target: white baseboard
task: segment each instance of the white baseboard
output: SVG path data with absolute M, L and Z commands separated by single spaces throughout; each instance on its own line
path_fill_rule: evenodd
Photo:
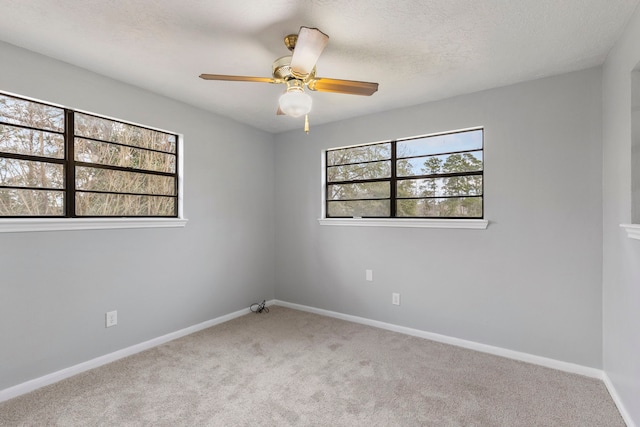
M 599 379 L 603 379 L 603 371 L 598 369 L 567 362 L 502 348 L 434 333 L 355 316 L 278 300 L 274 300 L 273 304 L 285 307 L 327 316 L 362 324 L 414 336 L 452 345 L 534 364 L 554 369 Z
M 628 427 L 637 427 L 636 423 L 634 422 L 619 396 L 615 387 L 606 372 L 603 372 L 603 380 L 606 387 L 613 400 L 619 411 L 624 421 Z
M 117 351 L 81 363 L 61 370 L 8 388 L 0 391 L 0 402 L 2 402 L 70 377 L 89 370 L 157 346 L 176 339 L 236 318 L 246 314 L 250 313 L 249 307 L 241 310 L 185 328 Z M 270 301 L 266 303 L 271 306 L 274 301 Z

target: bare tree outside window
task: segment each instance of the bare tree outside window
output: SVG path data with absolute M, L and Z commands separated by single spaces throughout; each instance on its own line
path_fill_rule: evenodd
M 161 132 L 90 115 L 80 113 L 76 113 L 74 119 L 75 129 L 74 156 L 79 165 L 75 170 L 76 197 L 75 202 L 77 214 L 85 216 L 174 216 L 177 212 L 176 196 L 177 192 L 176 159 L 177 143 L 176 136 Z
M 0 93 L 0 216 L 9 217 L 31 216 L 36 217 L 56 216 L 63 217 L 97 216 L 114 217 L 136 216 L 149 217 L 176 217 L 178 210 L 177 139 L 176 135 L 6 95 Z

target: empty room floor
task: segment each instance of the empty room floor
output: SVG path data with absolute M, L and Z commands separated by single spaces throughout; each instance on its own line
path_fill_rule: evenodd
M 0 426 L 86 425 L 223 426 L 239 425 L 326 426 L 625 426 L 603 383 L 599 380 L 315 314 L 274 306 L 269 313 L 249 314 L 81 374 L 0 404 Z

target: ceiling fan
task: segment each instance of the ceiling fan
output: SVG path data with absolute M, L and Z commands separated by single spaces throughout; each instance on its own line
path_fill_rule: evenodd
M 280 97 L 277 114 L 295 117 L 305 115 L 305 132 L 308 132 L 308 114 L 311 109 L 312 99 L 305 91 L 305 86 L 312 91 L 327 92 L 366 96 L 370 96 L 378 90 L 378 83 L 317 77 L 315 65 L 328 42 L 329 37 L 316 28 L 310 28 L 302 26 L 298 34 L 290 34 L 284 38 L 285 46 L 293 53 L 275 60 L 272 65 L 272 77 L 260 77 L 208 74 L 202 74 L 198 77 L 207 80 L 213 80 L 270 83 L 287 85 L 285 91 Z

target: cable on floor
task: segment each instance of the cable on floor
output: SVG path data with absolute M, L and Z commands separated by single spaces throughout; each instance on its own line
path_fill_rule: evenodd
M 266 300 L 262 300 L 264 301 L 261 303 L 255 303 L 250 306 L 250 310 L 255 313 L 262 313 L 263 311 L 267 313 L 268 313 L 270 308 L 266 307 Z

